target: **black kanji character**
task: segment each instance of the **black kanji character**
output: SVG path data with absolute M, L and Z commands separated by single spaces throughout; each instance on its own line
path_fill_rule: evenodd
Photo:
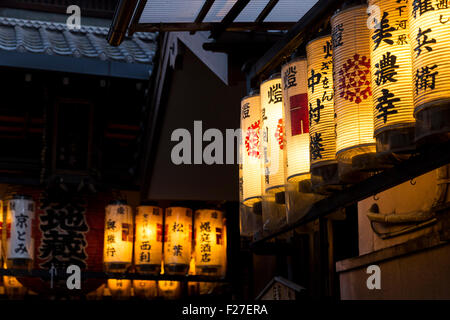
M 395 98 L 395 96 L 392 92 L 391 94 L 388 89 L 382 89 L 382 93 L 383 95 L 377 99 L 378 103 L 376 106 L 376 110 L 378 110 L 377 120 L 378 119 L 383 118 L 384 123 L 386 123 L 389 115 L 398 113 L 398 110 L 391 110 L 396 108 L 395 107 L 394 103 L 400 102 L 400 98 Z
M 277 83 L 269 88 L 268 94 L 269 102 L 267 103 L 277 103 L 282 102 L 282 95 L 281 84 Z
M 342 23 L 337 25 L 333 28 L 332 33 L 332 41 L 333 49 L 335 49 L 338 47 L 343 45 L 342 39 L 342 35 L 344 30 L 343 28 L 343 24 Z
M 250 107 L 249 103 L 245 103 L 242 109 L 242 119 L 245 119 L 250 117 L 249 113 L 250 109 Z
M 316 85 L 318 85 L 320 83 L 321 77 L 322 76 L 321 73 L 315 73 L 315 71 L 313 68 L 311 71 L 311 76 L 312 77 L 308 78 L 308 88 L 310 88 L 312 93 L 314 93 L 315 84 Z
M 285 72 L 283 76 L 284 88 L 286 89 L 297 86 L 296 77 L 297 72 L 296 67 L 297 66 L 290 66 Z
M 200 224 L 200 230 L 203 232 L 211 232 L 211 228 L 209 220 L 208 222 L 204 222 Z
M 434 9 L 433 5 L 432 4 L 432 0 L 413 0 L 412 7 L 413 5 L 413 14 L 414 18 L 417 18 L 417 13 L 418 11 L 420 16 L 429 11 L 433 11 Z
M 388 44 L 392 45 L 395 42 L 391 39 L 392 35 L 391 31 L 395 31 L 395 28 L 390 26 L 388 16 L 388 12 L 384 12 L 383 15 L 379 28 L 375 29 L 374 36 L 373 34 L 372 38 L 374 41 L 375 45 L 374 50 L 378 48 L 381 43 L 381 41 L 383 41 Z
M 312 103 L 309 104 L 309 117 L 310 127 L 312 123 L 313 120 L 316 124 L 320 122 L 320 115 L 321 109 L 324 109 L 324 107 L 321 103 L 321 101 L 322 100 L 318 99 L 316 101 L 317 106 L 315 107 L 314 108 Z
M 416 93 L 418 93 L 420 89 L 421 90 L 434 89 L 435 87 L 436 76 L 438 72 L 439 71 L 431 72 L 438 67 L 435 63 L 433 66 L 428 66 L 422 67 L 416 71 L 415 78 L 415 83 Z
M 310 148 L 311 156 L 312 160 L 322 159 L 322 152 L 324 151 L 323 144 L 321 143 L 323 140 L 321 136 L 323 134 L 315 132 L 315 134 L 311 136 Z
M 332 43 L 330 41 L 326 41 L 326 43 L 323 47 L 323 51 L 325 55 L 324 56 L 323 58 L 326 59 L 330 57 L 332 57 Z
M 400 68 L 396 63 L 397 57 L 389 52 L 387 52 L 379 62 L 375 64 L 376 70 L 375 74 L 377 79 L 375 81 L 377 85 L 385 84 L 387 81 L 394 82 L 398 82 L 394 77 L 397 73 L 396 69 Z
M 422 51 L 422 47 L 424 47 L 428 52 L 432 51 L 432 47 L 426 45 L 436 43 L 436 39 L 434 39 L 428 40 L 428 36 L 427 33 L 432 32 L 431 27 L 426 30 L 422 32 L 422 28 L 419 28 L 418 33 L 416 38 L 418 46 L 413 49 L 417 52 L 417 57 L 419 57 Z
M 173 248 L 173 256 L 180 256 L 182 255 L 182 251 L 183 249 L 182 245 L 174 245 Z

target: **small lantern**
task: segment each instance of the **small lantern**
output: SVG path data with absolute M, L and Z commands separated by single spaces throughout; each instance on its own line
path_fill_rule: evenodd
M 113 299 L 121 300 L 125 300 L 130 298 L 131 294 L 131 289 L 132 287 L 131 280 L 123 279 L 108 279 L 108 280 L 107 284 L 110 292 Z
M 181 293 L 181 286 L 179 281 L 158 281 L 158 288 L 159 296 L 171 300 L 179 298 L 179 297 Z
M 136 227 L 136 238 L 134 251 L 135 263 L 137 270 L 142 273 L 159 274 L 161 270 L 163 226 L 163 211 L 160 207 L 146 205 L 142 205 L 137 208 L 136 219 L 135 218 Z
M 133 217 L 131 207 L 127 205 L 126 201 L 112 201 L 106 208 L 104 238 L 104 267 L 107 272 L 124 272 L 127 268 L 131 266 L 133 245 Z
M 311 171 L 313 187 L 318 188 L 334 184 L 339 184 L 337 168 L 336 151 L 335 113 L 334 106 L 332 44 L 331 35 L 325 35 L 317 38 L 309 42 L 306 47 L 308 64 L 308 93 L 309 113 L 310 117 L 309 121 Z
M 262 207 L 263 222 L 265 230 L 269 230 L 276 229 L 285 223 L 286 217 L 286 210 L 284 193 L 285 189 L 284 140 L 283 97 L 282 83 L 280 74 L 274 74 L 267 80 L 261 83 L 260 89 L 261 99 L 262 137 L 263 167 L 263 183 L 264 199 Z
M 133 283 L 134 295 L 142 299 L 152 299 L 156 297 L 157 295 L 157 282 L 155 281 L 141 280 L 133 280 Z
M 164 269 L 166 274 L 178 274 L 183 275 L 187 274 L 191 257 L 192 243 L 192 209 L 181 207 L 168 207 L 165 212 L 165 227 L 166 237 L 164 245 Z
M 226 245 L 227 247 L 225 236 L 226 231 L 225 226 L 225 219 L 223 211 L 204 209 L 196 210 L 194 219 L 195 223 L 195 266 L 197 275 L 212 275 L 219 276 L 224 274 L 226 269 Z
M 367 5 L 361 5 L 348 8 L 338 12 L 331 18 L 333 53 L 333 67 L 335 94 L 334 98 L 336 117 L 336 131 L 337 135 L 336 144 L 337 158 L 339 162 L 339 174 L 341 179 L 346 182 L 354 182 L 361 178 L 360 172 L 367 169 L 365 163 L 374 163 L 369 160 L 375 155 L 375 141 L 374 136 L 371 78 L 370 67 L 370 45 L 369 30 L 367 26 Z
M 3 279 L 5 289 L 7 297 L 10 299 L 18 300 L 23 298 L 27 291 L 27 289 L 18 281 L 16 277 L 10 276 L 4 276 Z
M 405 2 L 404 6 L 399 5 L 398 0 L 368 0 L 370 5 L 380 9 L 371 14 L 370 18 L 373 24 L 370 29 L 371 53 L 371 66 L 373 101 L 374 134 L 377 145 L 377 152 L 407 152 L 414 148 L 414 132 L 415 120 L 413 114 L 413 105 L 412 66 L 409 35 L 408 16 Z
M 409 37 L 411 45 L 413 85 L 414 105 L 414 110 L 416 121 L 416 140 L 420 143 L 450 139 L 450 61 L 448 56 L 450 52 L 450 3 L 446 1 L 423 1 L 409 0 L 408 5 L 409 29 Z
M 23 195 L 15 195 L 8 201 L 7 216 L 6 220 L 7 222 L 7 262 L 8 268 L 15 269 L 19 268 L 30 269 L 34 259 L 34 240 L 33 227 L 35 227 L 35 204 L 31 196 Z

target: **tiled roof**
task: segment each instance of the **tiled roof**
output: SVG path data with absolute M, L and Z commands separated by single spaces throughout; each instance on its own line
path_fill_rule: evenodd
M 70 31 L 64 23 L 57 23 L 45 21 L 18 19 L 14 18 L 0 17 L 0 50 L 24 52 L 73 57 L 80 58 L 82 57 L 107 61 L 148 64 L 152 63 L 156 48 L 156 33 L 135 33 L 132 38 L 127 38 L 119 47 L 113 47 L 108 44 L 106 40 L 106 36 L 109 28 L 93 26 L 82 26 L 80 30 L 76 30 Z

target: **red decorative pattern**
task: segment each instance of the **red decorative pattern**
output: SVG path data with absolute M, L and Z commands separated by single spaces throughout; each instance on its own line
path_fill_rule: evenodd
M 283 150 L 284 144 L 283 142 L 284 138 L 284 132 L 283 119 L 279 119 L 277 127 L 275 134 L 275 138 L 277 139 L 280 149 Z
M 342 68 L 339 72 L 339 91 L 340 97 L 352 102 L 354 102 L 358 104 L 372 96 L 372 93 L 370 85 L 370 59 L 365 56 L 360 56 L 359 54 L 355 54 L 352 58 L 347 60 L 347 62 L 343 64 Z
M 259 119 L 258 121 L 254 123 L 249 127 L 248 127 L 246 136 L 245 141 L 245 145 L 248 155 L 248 156 L 253 157 L 260 159 L 261 156 L 260 151 L 260 130 L 261 124 Z

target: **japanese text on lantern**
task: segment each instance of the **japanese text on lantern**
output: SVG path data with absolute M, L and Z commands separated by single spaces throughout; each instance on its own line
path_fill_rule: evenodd
M 177 269 L 177 265 L 183 268 L 186 268 L 186 273 L 191 258 L 192 234 L 192 210 L 187 208 L 177 207 L 166 208 L 166 232 L 167 238 L 164 245 L 165 247 L 164 261 L 165 271 L 166 272 L 172 269 Z
M 12 198 L 8 203 L 7 221 L 10 227 L 10 232 L 8 232 L 8 246 L 7 259 L 21 259 L 34 260 L 34 241 L 32 233 L 32 227 L 35 216 L 35 205 L 33 200 L 22 198 Z

